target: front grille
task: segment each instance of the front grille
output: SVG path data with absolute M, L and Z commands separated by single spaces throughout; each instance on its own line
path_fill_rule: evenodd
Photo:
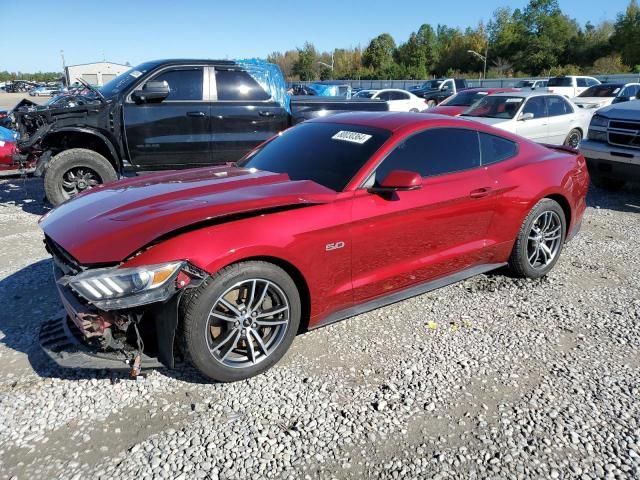
M 609 123 L 608 136 L 608 140 L 610 144 L 640 149 L 640 122 L 611 120 Z
M 45 236 L 45 243 L 47 251 L 51 254 L 55 263 L 65 275 L 75 275 L 84 270 L 81 264 L 78 262 L 67 252 L 48 236 Z

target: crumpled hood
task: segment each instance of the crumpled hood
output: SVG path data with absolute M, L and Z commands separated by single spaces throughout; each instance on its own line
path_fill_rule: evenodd
M 40 219 L 40 226 L 46 234 L 82 264 L 112 263 L 121 261 L 158 238 L 181 228 L 225 216 L 292 205 L 326 203 L 334 198 L 335 192 L 312 181 L 291 181 L 287 175 L 230 167 L 214 167 L 147 175 L 101 185 L 63 204 Z

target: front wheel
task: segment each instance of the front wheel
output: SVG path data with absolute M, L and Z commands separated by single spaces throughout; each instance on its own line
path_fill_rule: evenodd
M 259 261 L 247 261 L 224 268 L 183 300 L 181 307 L 182 327 L 182 349 L 185 356 L 201 373 L 213 380 L 223 382 L 239 381 L 264 372 L 280 360 L 290 346 L 298 330 L 301 317 L 301 304 L 298 289 L 289 275 L 275 264 Z
M 582 134 L 580 130 L 578 129 L 572 129 L 569 133 L 564 142 L 564 145 L 567 146 L 577 149 L 582 139 Z
M 533 279 L 542 277 L 551 270 L 559 258 L 564 242 L 566 231 L 566 219 L 562 207 L 555 201 L 545 197 L 535 205 L 521 226 L 510 257 L 509 266 L 516 275 Z
M 115 180 L 119 177 L 114 168 L 106 158 L 95 151 L 79 148 L 74 148 L 62 152 L 53 157 L 44 175 L 44 188 L 47 199 L 53 206 L 57 206 L 81 192 L 100 184 Z
M 427 108 L 434 108 L 436 105 L 436 101 L 434 100 L 428 100 L 427 103 Z

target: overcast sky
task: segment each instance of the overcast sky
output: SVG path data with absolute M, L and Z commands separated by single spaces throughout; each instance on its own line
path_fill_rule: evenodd
M 292 49 L 310 40 L 320 50 L 329 50 L 335 47 L 365 46 L 372 37 L 384 32 L 390 33 L 399 44 L 423 23 L 465 27 L 474 26 L 481 20 L 488 21 L 496 7 L 509 5 L 513 8 L 526 6 L 527 0 L 458 0 L 454 2 L 415 0 L 409 1 L 371 0 L 352 2 L 341 0 L 246 0 L 242 1 L 172 0 L 113 0 L 91 1 L 0 0 L 0 23 L 3 27 L 0 51 L 0 70 L 31 72 L 40 71 L 60 71 L 62 67 L 60 50 L 64 50 L 67 65 L 105 60 L 136 65 L 147 60 L 161 58 L 233 58 L 266 57 L 271 51 Z M 627 7 L 628 0 L 560 0 L 561 9 L 581 23 L 615 19 L 616 15 Z

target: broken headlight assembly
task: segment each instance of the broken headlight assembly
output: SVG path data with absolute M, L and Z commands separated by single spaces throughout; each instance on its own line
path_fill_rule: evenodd
M 178 277 L 185 262 L 173 262 L 169 263 L 143 266 L 131 268 L 120 268 L 116 267 L 87 270 L 63 281 L 82 297 L 98 308 L 104 310 L 111 310 L 134 307 L 167 300 L 176 290 L 184 285 L 184 280 L 178 285 Z

